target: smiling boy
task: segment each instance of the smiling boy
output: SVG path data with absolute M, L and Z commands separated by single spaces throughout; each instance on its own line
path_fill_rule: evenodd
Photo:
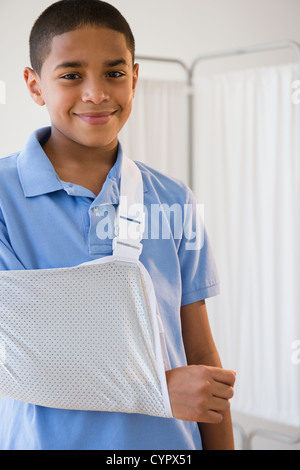
M 128 119 L 131 112 L 133 99 L 138 77 L 138 64 L 133 65 L 133 57 L 122 33 L 106 28 L 100 28 L 93 25 L 87 25 L 81 28 L 53 37 L 51 51 L 44 62 L 39 74 L 30 68 L 26 68 L 25 77 L 30 93 L 35 102 L 41 106 L 46 105 L 51 119 L 51 136 L 44 146 L 44 150 L 50 159 L 60 177 L 88 188 L 95 194 L 99 193 L 109 171 L 117 158 L 118 134 Z M 98 46 L 104 43 L 105 49 Z M 84 146 L 85 152 L 81 152 Z
M 40 17 L 32 29 L 30 47 L 32 68 L 26 67 L 24 74 L 29 93 L 36 104 L 47 107 L 52 127 L 36 131 L 30 138 L 24 150 L 0 161 L 0 270 L 46 269 L 73 266 L 108 255 L 112 249 L 112 240 L 98 237 L 99 209 L 119 206 L 120 170 L 123 156 L 118 134 L 130 116 L 138 78 L 138 65 L 134 63 L 134 39 L 126 21 L 113 6 L 97 0 L 64 0 L 51 5 Z M 223 370 L 210 330 L 204 299 L 218 294 L 218 279 L 206 232 L 201 250 L 187 250 L 187 239 L 144 239 L 141 259 L 152 278 L 164 327 L 172 369 L 165 372 L 174 419 L 158 418 L 145 415 L 52 409 L 21 402 L 8 398 L 2 398 L 0 413 L 0 449 L 182 449 L 233 449 L 233 440 L 229 403 L 233 395 L 235 372 Z M 150 208 L 152 204 L 190 204 L 195 207 L 193 196 L 186 186 L 138 162 L 143 177 L 145 206 Z

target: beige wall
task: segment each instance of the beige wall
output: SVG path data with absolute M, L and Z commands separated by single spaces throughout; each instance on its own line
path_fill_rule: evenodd
M 111 3 L 121 10 L 131 25 L 135 35 L 137 44 L 137 54 L 144 55 L 166 56 L 178 58 L 190 65 L 199 54 L 257 44 L 261 44 L 288 39 L 300 42 L 299 20 L 300 16 L 300 0 L 150 0 L 112 0 Z M 0 157 L 20 149 L 26 141 L 28 134 L 34 129 L 48 124 L 48 117 L 45 109 L 34 105 L 28 96 L 22 76 L 24 67 L 29 64 L 28 53 L 28 38 L 31 27 L 37 16 L 53 1 L 45 0 L 0 0 L 0 76 L 1 90 L 5 82 L 6 94 L 6 105 L 0 103 Z M 237 57 L 203 65 L 199 69 L 199 74 L 210 66 L 222 70 L 228 67 L 245 67 L 278 62 L 293 61 L 295 56 L 288 49 L 268 54 L 257 54 L 245 57 Z M 141 76 L 150 76 L 158 74 L 164 67 L 151 63 L 151 67 L 143 62 Z M 167 71 L 170 77 L 176 77 L 180 70 L 172 68 Z

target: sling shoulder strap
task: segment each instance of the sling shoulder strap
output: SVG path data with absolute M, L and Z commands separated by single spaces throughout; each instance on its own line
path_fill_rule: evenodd
M 137 165 L 124 154 L 122 164 L 120 190 L 120 200 L 116 215 L 115 226 L 115 237 L 113 241 L 113 256 L 118 257 L 125 258 L 130 261 L 135 262 L 139 259 L 142 249 L 141 241 L 143 237 L 145 226 L 144 197 L 144 193 L 142 175 Z

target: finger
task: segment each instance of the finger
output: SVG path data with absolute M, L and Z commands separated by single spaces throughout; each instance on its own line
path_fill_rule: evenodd
M 224 399 L 216 397 L 212 397 L 211 401 L 210 399 L 209 410 L 217 412 L 224 412 L 230 409 L 230 404 L 229 400 Z
M 218 424 L 222 422 L 223 418 L 222 414 L 216 411 L 212 410 L 208 410 L 206 416 L 201 421 L 201 422 L 213 424 Z
M 218 382 L 226 384 L 232 386 L 234 385 L 236 378 L 236 372 L 231 370 L 227 370 L 220 368 L 211 368 L 212 374 L 213 379 Z
M 217 397 L 229 400 L 229 399 L 233 398 L 234 395 L 234 391 L 233 387 L 223 383 L 217 382 L 214 383 L 213 395 Z

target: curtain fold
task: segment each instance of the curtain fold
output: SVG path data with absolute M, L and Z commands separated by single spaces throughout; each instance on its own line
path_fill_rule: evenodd
M 299 107 L 292 102 L 292 84 L 296 78 L 296 65 L 277 66 L 232 72 L 198 78 L 195 84 L 196 106 L 195 121 L 195 151 L 196 196 L 205 206 L 205 221 L 212 239 L 222 284 L 222 295 L 212 302 L 212 327 L 225 367 L 235 368 L 237 372 L 236 394 L 232 403 L 232 408 L 243 413 L 277 422 L 295 426 L 300 426 L 300 365 L 293 360 L 293 343 L 300 339 L 299 276 L 299 138 Z
M 188 88 L 184 82 L 141 79 L 138 83 L 131 116 L 120 134 L 120 141 L 127 155 L 134 160 L 141 161 L 164 173 L 188 183 L 188 124 L 187 94 Z

